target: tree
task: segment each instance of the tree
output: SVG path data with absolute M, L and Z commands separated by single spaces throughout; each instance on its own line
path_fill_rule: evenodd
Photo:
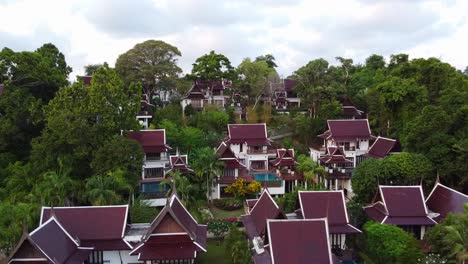
M 130 208 L 130 214 L 131 222 L 134 223 L 149 223 L 153 221 L 160 211 L 155 207 L 150 206 L 149 202 L 147 200 L 143 200 L 139 198 L 133 202 L 133 203 Z
M 263 55 L 256 57 L 255 62 L 264 61 L 270 68 L 274 68 L 278 67 L 276 63 L 275 62 L 275 58 L 274 56 L 270 54 L 265 54 L 267 55 Z
M 254 107 L 256 106 L 261 97 L 265 93 L 269 91 L 265 88 L 268 88 L 270 79 L 277 75 L 276 70 L 270 67 L 266 61 L 260 60 L 251 62 L 250 58 L 246 58 L 238 65 L 237 72 L 241 77 L 239 81 L 239 85 L 244 93 L 250 96 L 252 102 L 255 102 Z
M 297 167 L 297 171 L 304 174 L 304 178 L 306 185 L 306 189 L 308 185 L 309 186 L 311 187 L 315 185 L 314 182 L 318 184 L 318 177 L 324 177 L 326 173 L 326 172 L 325 168 L 319 165 L 315 162 L 309 157 L 305 155 L 299 155 L 298 157 L 298 161 L 299 163 Z
M 373 70 L 376 70 L 384 68 L 386 63 L 385 64 L 385 60 L 382 56 L 374 54 L 367 58 L 365 62 L 366 66 L 367 67 Z
M 252 262 L 248 244 L 245 234 L 241 231 L 239 229 L 234 223 L 229 229 L 229 233 L 226 236 L 224 240 L 224 247 L 227 255 L 231 256 L 232 264 L 246 264 Z
M 228 186 L 225 190 L 228 194 L 229 193 L 233 194 L 236 199 L 242 199 L 248 194 L 254 194 L 260 192 L 261 188 L 261 184 L 255 180 L 247 184 L 243 178 L 238 178 L 235 182 Z
M 466 263 L 468 260 L 468 235 L 466 230 L 468 230 L 468 204 L 464 204 L 464 213 L 450 214 L 439 224 L 430 229 L 425 236 L 424 239 L 431 247 L 431 251 L 451 261 L 455 259 L 457 263 Z
M 192 78 L 207 80 L 212 81 L 223 80 L 221 79 L 233 80 L 235 77 L 235 72 L 228 58 L 224 55 L 215 53 L 215 51 L 210 51 L 210 53 L 202 56 L 196 59 L 195 63 L 193 63 L 192 74 Z
M 365 237 L 365 248 L 362 257 L 368 262 L 377 264 L 396 263 L 394 264 L 413 263 L 417 263 L 418 259 L 422 258 L 424 255 L 420 248 L 418 241 L 411 235 L 406 232 L 402 229 L 396 226 L 383 224 L 373 222 L 369 222 L 364 225 Z
M 17 244 L 21 236 L 24 229 L 30 229 L 35 226 L 39 219 L 39 205 L 26 203 L 11 203 L 3 201 L 0 204 L 0 248 L 6 255 L 10 254 Z
M 111 205 L 120 203 L 124 202 L 124 196 L 128 197 L 133 191 L 132 187 L 126 180 L 124 176 L 124 172 L 121 170 L 117 170 L 115 171 L 111 171 L 104 175 L 99 175 L 93 176 L 87 179 L 86 182 L 85 196 L 91 204 L 96 206 L 105 205 Z
M 92 174 L 90 164 L 93 153 L 115 135 L 120 135 L 122 130 L 135 130 L 139 128 L 138 122 L 135 118 L 135 114 L 139 111 L 140 93 L 140 87 L 136 85 L 125 86 L 114 70 L 105 65 L 94 74 L 92 84 L 84 90 L 82 85 L 78 82 L 69 87 L 61 88 L 54 99 L 45 107 L 46 124 L 41 136 L 32 141 L 32 157 L 33 167 L 38 174 L 54 169 L 58 166 L 57 162 L 58 158 L 73 169 L 71 176 L 78 178 L 85 178 Z
M 85 66 L 84 67 L 85 71 L 85 75 L 87 76 L 91 76 L 96 72 L 97 72 L 99 68 L 103 66 L 103 64 L 90 64 Z
M 41 99 L 46 103 L 53 98 L 59 88 L 68 84 L 68 75 L 72 72 L 72 68 L 67 65 L 64 55 L 53 44 L 49 43 L 42 46 L 33 52 L 23 51 L 25 52 L 15 52 L 5 47 L 0 53 L 0 74 L 2 79 L 6 77 L 10 84 L 14 86 L 23 88 L 36 98 Z
M 33 192 L 35 196 L 39 198 L 42 205 L 51 206 L 63 206 L 70 205 L 73 194 L 76 194 L 76 190 L 81 188 L 76 188 L 78 184 L 74 181 L 69 176 L 71 169 L 64 166 L 64 165 L 59 159 L 59 168 L 55 171 L 50 171 L 43 174 L 42 179 L 38 184 L 34 186 Z
M 178 76 L 183 71 L 177 65 L 178 56 L 181 56 L 181 52 L 174 46 L 159 40 L 148 40 L 138 44 L 136 44 L 133 48 L 122 54 L 117 59 L 115 68 L 127 85 L 133 82 L 143 84 L 144 92 L 150 98 L 152 98 L 153 93 L 158 90 L 167 90 L 173 87 Z
M 98 149 L 97 149 L 93 155 L 93 159 L 91 163 L 91 167 L 93 170 L 95 175 L 103 175 L 110 171 L 114 171 L 118 169 L 123 169 L 126 180 L 133 186 L 136 186 L 141 176 L 141 172 L 143 164 L 144 153 L 140 145 L 136 141 L 120 136 L 114 136 Z
M 435 178 L 433 173 L 432 164 L 424 155 L 404 152 L 402 153 L 389 156 L 384 159 L 367 159 L 360 163 L 355 170 L 352 183 L 352 188 L 355 195 L 354 200 L 365 204 L 371 201 L 378 189 L 378 184 L 399 185 L 408 185 L 423 184 L 423 186 L 428 188 L 433 185 Z
M 220 175 L 223 168 L 223 163 L 219 161 L 217 156 L 215 152 L 210 147 L 205 147 L 194 150 L 191 160 L 191 165 L 195 172 L 195 175 L 199 177 L 197 180 L 201 186 L 198 188 L 202 189 L 206 187 L 206 196 L 207 200 L 210 200 L 211 192 L 211 185 L 214 178 L 218 175 Z

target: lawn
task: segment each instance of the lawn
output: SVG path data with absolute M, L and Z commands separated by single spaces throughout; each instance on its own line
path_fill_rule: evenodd
M 225 254 L 223 243 L 221 242 L 219 246 L 217 240 L 212 239 L 208 239 L 206 247 L 207 251 L 206 253 L 201 253 L 198 257 L 197 255 L 196 264 L 209 264 L 213 263 L 220 264 L 230 264 L 232 263 L 230 257 L 226 255 Z
M 220 209 L 214 206 L 212 206 L 211 205 L 210 210 L 213 214 L 214 217 L 218 219 L 221 219 L 233 217 L 238 217 L 244 214 L 245 214 L 244 209 L 245 208 L 236 209 L 238 210 L 229 211 Z

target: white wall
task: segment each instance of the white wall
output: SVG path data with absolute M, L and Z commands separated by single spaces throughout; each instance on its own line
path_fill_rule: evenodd
M 128 250 L 123 250 L 121 251 L 103 251 L 103 258 L 105 262 L 108 261 L 112 264 L 119 264 L 124 263 L 122 264 L 135 263 L 144 263 L 140 261 L 138 261 L 138 256 L 131 256 L 129 255 L 130 251 Z

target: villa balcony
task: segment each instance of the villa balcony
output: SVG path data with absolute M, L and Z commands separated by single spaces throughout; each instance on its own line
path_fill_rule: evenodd
M 251 148 L 250 147 L 247 151 L 247 154 L 251 154 L 249 155 L 255 154 L 253 155 L 258 154 L 276 154 L 276 149 L 265 149 L 267 150 L 261 149 L 256 149 L 258 150 Z
M 140 193 L 140 197 L 144 200 L 155 199 L 159 199 L 166 198 L 167 196 L 167 192 L 163 191 L 159 191 L 161 192 L 142 192 Z

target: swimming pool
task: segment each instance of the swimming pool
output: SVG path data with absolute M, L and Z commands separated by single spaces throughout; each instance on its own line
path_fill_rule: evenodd
M 265 181 L 280 181 L 279 177 L 274 173 L 255 173 L 254 176 L 255 180 L 258 181 L 264 182 Z

